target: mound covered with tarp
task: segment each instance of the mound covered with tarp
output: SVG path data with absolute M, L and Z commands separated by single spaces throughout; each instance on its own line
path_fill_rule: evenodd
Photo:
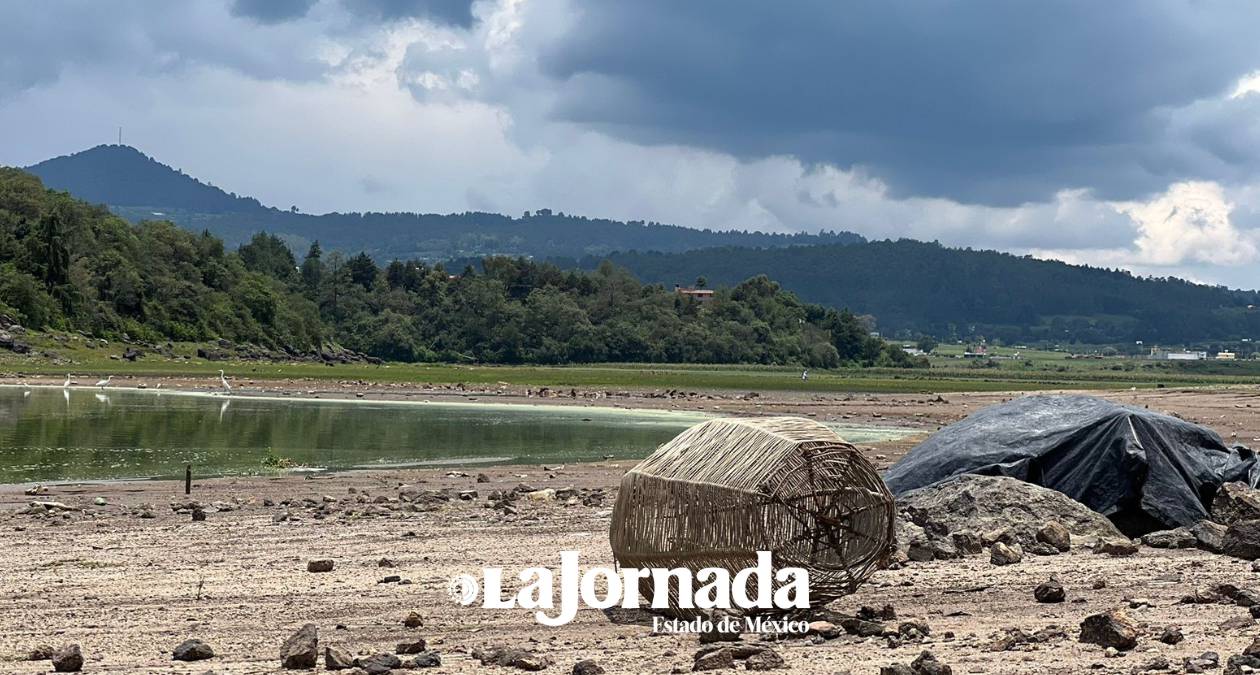
M 932 435 L 884 473 L 885 481 L 896 497 L 959 474 L 1008 476 L 1056 490 L 1109 517 L 1123 532 L 1131 535 L 1193 524 L 1208 517 L 1210 503 L 1222 483 L 1239 480 L 1255 487 L 1260 474 L 1254 453 L 1243 446 L 1230 447 L 1212 430 L 1174 417 L 1089 396 L 1028 396 L 982 410 Z

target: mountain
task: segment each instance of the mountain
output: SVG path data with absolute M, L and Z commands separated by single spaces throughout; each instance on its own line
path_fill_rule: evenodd
M 257 231 L 277 234 L 298 252 L 304 252 L 311 242 L 319 241 L 324 248 L 353 253 L 363 251 L 380 261 L 411 258 L 430 261 L 494 255 L 537 257 L 578 257 L 622 250 L 645 250 L 676 252 L 715 246 L 779 247 L 814 244 L 846 244 L 864 241 L 859 235 L 846 232 L 786 235 L 757 232 L 701 230 L 657 223 L 627 222 L 571 216 L 544 209 L 518 217 L 476 212 L 456 214 L 380 213 L 335 213 L 311 215 L 264 206 L 254 198 L 241 197 L 195 179 L 128 146 L 102 145 L 74 154 L 48 160 L 26 168 L 51 188 L 66 191 L 83 200 L 108 205 L 112 211 L 134 222 L 150 219 L 166 219 L 195 231 L 207 230 L 234 246 L 247 242 Z
M 1035 341 L 1051 342 L 1177 344 L 1208 340 L 1237 340 L 1260 335 L 1260 293 L 1196 284 L 1173 278 L 1140 278 L 1128 273 L 982 250 L 948 248 L 935 243 L 902 240 L 870 242 L 846 246 L 808 246 L 782 250 L 727 247 L 679 253 L 619 253 L 607 257 L 648 283 L 687 284 L 701 275 L 714 285 L 731 284 L 757 274 L 767 274 L 804 300 L 875 316 L 883 334 L 906 337 L 924 333 L 943 339 L 997 338 L 1009 343 Z M 580 262 L 590 268 L 604 259 L 591 257 Z

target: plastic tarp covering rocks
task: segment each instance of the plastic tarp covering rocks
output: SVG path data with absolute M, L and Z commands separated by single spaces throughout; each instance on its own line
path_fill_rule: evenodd
M 1097 397 L 1056 395 L 1024 397 L 984 409 L 932 435 L 885 472 L 885 481 L 896 497 L 958 474 L 1008 476 L 1056 490 L 1110 518 L 1120 530 L 1133 537 L 1154 530 L 1191 525 L 1208 517 L 1208 506 L 1222 482 L 1241 481 L 1255 487 L 1260 476 L 1254 452 L 1243 446 L 1228 447 L 1216 432 L 1184 420 L 1143 409 L 1117 404 Z

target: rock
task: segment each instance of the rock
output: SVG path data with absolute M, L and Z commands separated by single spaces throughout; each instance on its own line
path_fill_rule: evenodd
M 606 671 L 595 661 L 590 659 L 586 659 L 577 662 L 572 669 L 572 675 L 603 675 Z
M 1198 543 L 1198 547 L 1211 552 L 1220 553 L 1223 548 L 1225 535 L 1227 530 L 1227 526 L 1208 520 L 1202 520 L 1189 528 Z
M 94 506 L 107 506 L 107 500 L 103 497 L 97 496 L 93 501 Z
M 556 497 L 556 490 L 553 488 L 547 488 L 526 493 L 526 498 L 531 501 L 542 502 L 555 501 Z
M 423 626 L 423 617 L 418 613 L 412 610 L 404 619 L 402 623 L 406 628 L 418 628 Z
M 1173 549 L 1193 548 L 1198 544 L 1198 540 L 1189 528 L 1180 527 L 1170 530 L 1165 530 L 1148 533 L 1141 537 L 1142 543 L 1152 548 Z
M 552 661 L 549 657 L 539 655 L 531 651 L 517 648 L 494 647 L 487 649 L 475 649 L 472 653 L 472 657 L 485 665 L 496 665 L 506 667 L 513 667 L 528 671 L 540 671 L 551 665 Z
M 1137 629 L 1135 624 L 1129 616 L 1123 610 L 1117 609 L 1108 612 L 1091 615 L 1085 618 L 1081 623 L 1079 641 L 1085 643 L 1090 643 L 1123 651 L 1129 650 L 1136 646 L 1137 640 Z
M 734 667 L 734 654 L 732 650 L 724 648 L 712 651 L 702 652 L 697 655 L 694 661 L 692 671 L 724 670 Z
M 307 562 L 307 571 L 313 573 L 320 573 L 331 572 L 335 566 L 335 562 L 331 559 L 314 559 Z
M 1132 543 L 1132 541 L 1120 539 L 1101 541 L 1094 549 L 1094 553 L 1101 554 L 1106 554 L 1115 557 L 1125 557 L 1133 555 L 1139 551 L 1138 546 Z
M 1221 485 L 1218 489 L 1211 505 L 1211 520 L 1228 526 L 1239 521 L 1260 519 L 1260 490 L 1256 490 L 1241 482 L 1229 482 Z
M 427 646 L 424 638 L 410 642 L 397 643 L 395 653 L 397 654 L 418 654 L 426 651 Z
M 1057 521 L 1051 521 L 1046 523 L 1035 533 L 1036 541 L 1052 546 L 1060 552 L 1068 552 L 1071 547 L 1071 533 L 1063 524 Z
M 476 477 L 476 483 L 490 483 L 490 478 L 487 474 L 483 473 L 479 473 Z
M 782 657 L 775 651 L 771 649 L 766 649 L 748 657 L 745 663 L 746 670 L 753 671 L 764 671 L 778 669 L 783 669 L 787 667 Z
M 1184 659 L 1183 668 L 1186 673 L 1204 673 L 1209 670 L 1218 668 L 1220 657 L 1216 652 L 1207 651 L 1198 657 L 1188 657 Z
M 917 675 L 952 675 L 952 668 L 945 664 L 940 663 L 930 651 L 923 651 L 910 665 L 911 670 Z
M 1136 672 L 1144 672 L 1163 671 L 1171 669 L 1171 664 L 1167 658 L 1162 656 L 1157 656 L 1136 667 Z
M 955 532 L 951 535 L 954 548 L 958 555 L 974 555 L 981 554 L 984 548 L 981 538 L 978 534 L 971 532 Z
M 1160 642 L 1171 645 L 1176 645 L 1184 640 L 1184 635 L 1179 627 L 1172 626 L 1164 628 L 1157 638 Z
M 214 657 L 214 653 L 212 649 L 209 645 L 198 639 L 189 639 L 175 647 L 172 653 L 172 659 L 180 661 L 193 661 L 209 659 Z
M 885 628 L 883 624 L 856 618 L 848 618 L 841 621 L 841 626 L 847 633 L 861 637 L 876 637 L 884 634 Z
M 330 646 L 325 648 L 325 668 L 328 670 L 343 670 L 353 668 L 355 659 L 350 653 L 339 647 Z
M 47 660 L 51 659 L 54 653 L 54 648 L 46 644 L 40 644 L 31 650 L 27 656 L 27 660 L 34 661 Z
M 59 672 L 76 672 L 81 671 L 84 661 L 79 644 L 70 644 L 54 651 L 51 656 L 51 659 L 54 671 Z
M 879 675 L 917 675 L 908 665 L 900 664 L 892 664 L 892 665 L 880 667 Z
M 1022 559 L 1022 549 L 1018 544 L 1008 545 L 1001 542 L 995 542 L 990 549 L 990 561 L 993 565 L 997 565 L 1001 566 L 1019 563 Z
M 825 639 L 833 639 L 842 634 L 842 630 L 832 622 L 819 620 L 807 623 L 807 635 L 818 635 Z
M 1224 675 L 1240 675 L 1253 672 L 1260 670 L 1260 658 L 1248 655 L 1236 655 L 1228 658 L 1226 667 L 1224 671 Z
M 442 662 L 439 654 L 435 651 L 425 651 L 418 655 L 410 661 L 410 667 L 418 669 L 423 668 L 440 667 Z M 404 668 L 408 666 L 404 665 Z
M 1103 539 L 1118 539 L 1124 537 L 1107 518 L 1059 492 L 1013 478 L 975 475 L 959 475 L 904 494 L 897 500 L 900 511 L 909 522 L 921 528 L 934 538 L 944 537 L 947 533 L 962 532 L 995 533 L 1005 531 L 1012 542 L 1028 545 L 1035 543 L 1037 531 L 1053 521 L 1065 527 L 1072 538 Z
M 1251 615 L 1230 618 L 1220 623 L 1219 628 L 1223 631 L 1245 630 L 1253 627 L 1257 624 L 1255 620 Z
M 380 653 L 369 656 L 355 659 L 354 665 L 370 675 L 385 675 L 394 669 L 401 668 L 402 664 L 401 660 L 395 655 L 386 653 Z
M 1254 639 L 1250 645 L 1243 650 L 1243 654 L 1253 656 L 1260 656 L 1260 637 Z
M 191 511 L 191 520 L 194 522 L 201 522 L 207 520 L 207 515 L 205 511 L 200 508 L 196 508 Z
M 304 625 L 289 638 L 285 642 L 282 646 L 280 654 L 281 666 L 286 669 L 312 669 L 316 667 L 318 656 L 318 632 L 315 624 L 308 623 Z
M 377 566 L 383 568 L 396 568 L 397 566 L 395 562 L 387 558 L 382 558 L 378 560 Z
M 1061 584 L 1054 578 L 1037 586 L 1034 592 L 1034 597 L 1037 602 L 1046 603 L 1060 603 L 1064 601 L 1065 597 L 1065 590 Z
M 737 613 L 724 610 L 716 609 L 708 613 L 706 618 L 713 629 L 699 633 L 699 643 L 704 644 L 718 642 L 739 642 L 744 623 Z
M 1228 555 L 1249 560 L 1260 559 L 1260 520 L 1248 520 L 1231 523 L 1227 528 L 1222 541 L 1221 552 Z

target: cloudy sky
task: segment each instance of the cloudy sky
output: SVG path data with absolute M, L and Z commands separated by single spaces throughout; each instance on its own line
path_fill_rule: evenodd
M 1067 0 L 1051 2 L 883 0 L 877 3 L 626 0 L 51 0 L 0 4 L 0 164 L 24 165 L 114 140 L 121 125 L 126 143 L 225 189 L 309 212 L 361 210 L 447 212 L 473 209 L 512 213 L 544 207 L 594 216 L 655 220 L 699 227 L 792 230 L 847 229 L 875 238 L 914 237 L 1256 289 L 1260 282 L 1260 3 L 1145 0 Z

